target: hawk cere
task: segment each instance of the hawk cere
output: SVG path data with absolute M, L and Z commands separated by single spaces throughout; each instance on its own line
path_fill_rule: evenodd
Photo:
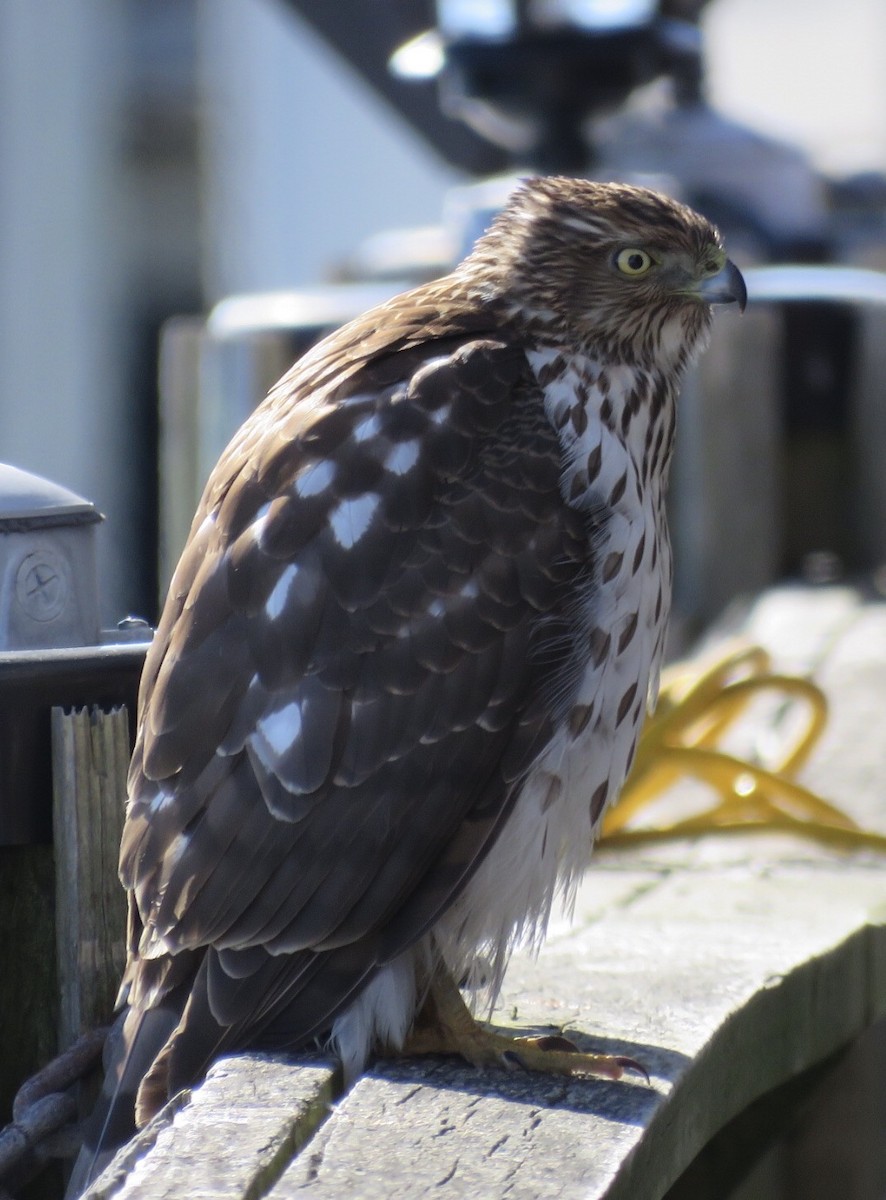
M 665 498 L 680 375 L 707 341 L 713 303 L 745 302 L 744 284 L 706 219 L 666 197 L 636 187 L 543 177 L 525 182 L 468 258 L 449 275 L 378 307 L 328 337 L 296 364 L 237 433 L 209 479 L 145 666 L 121 860 L 130 913 L 129 958 L 120 999 L 126 1011 L 106 1089 L 103 1141 L 119 1144 L 180 1088 L 199 1079 L 218 1054 L 247 1046 L 293 1049 L 329 1040 L 352 1076 L 373 1052 L 402 1047 L 423 1007 L 414 1045 L 455 1047 L 473 1061 L 507 1061 L 501 1045 L 452 1014 L 453 984 L 481 963 L 494 991 L 516 941 L 541 938 L 556 893 L 568 893 L 586 866 L 602 813 L 625 781 L 662 659 L 672 581 Z M 594 1067 L 588 1056 L 560 1054 L 557 1069 Z

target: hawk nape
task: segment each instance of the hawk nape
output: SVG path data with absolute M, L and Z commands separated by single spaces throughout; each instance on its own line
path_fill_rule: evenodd
M 328 1039 L 352 1076 L 373 1052 L 403 1047 L 421 1006 L 444 1022 L 445 974 L 462 979 L 482 957 L 495 989 L 516 941 L 541 939 L 556 892 L 568 892 L 586 866 L 601 816 L 624 782 L 661 664 L 672 582 L 664 497 L 680 375 L 707 339 L 713 302 L 745 302 L 744 284 L 708 221 L 682 205 L 642 188 L 546 177 L 525 182 L 468 258 L 447 277 L 398 297 L 338 330 L 297 363 L 238 432 L 209 479 L 145 666 L 120 871 L 129 895 L 129 957 L 120 997 L 122 1027 L 92 1136 L 106 1147 L 119 1143 L 222 1053 L 246 1046 L 295 1049 Z M 476 1062 L 503 1054 L 458 1037 L 459 1017 L 435 1040 L 420 1020 L 415 1043 L 455 1045 Z M 579 1055 L 559 1054 L 560 1069 L 608 1068 Z

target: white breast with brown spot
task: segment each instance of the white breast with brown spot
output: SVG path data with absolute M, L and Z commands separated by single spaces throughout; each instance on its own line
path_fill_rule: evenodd
M 665 513 L 666 476 L 674 423 L 674 395 L 651 372 L 623 366 L 603 366 L 583 356 L 564 356 L 559 349 L 545 348 L 529 353 L 529 360 L 544 390 L 546 411 L 559 436 L 563 458 L 562 490 L 566 502 L 587 512 L 597 576 L 587 595 L 584 616 L 587 661 L 571 709 L 523 785 L 514 810 L 498 840 L 457 903 L 433 933 L 455 969 L 469 968 L 456 951 L 474 945 L 494 962 L 496 983 L 516 941 L 540 942 L 558 889 L 569 899 L 587 863 L 603 809 L 620 791 L 634 754 L 649 698 L 655 700 L 670 603 L 672 563 Z
M 495 999 L 511 950 L 520 942 L 539 947 L 558 891 L 568 904 L 588 861 L 603 808 L 619 794 L 634 753 L 648 696 L 654 696 L 662 657 L 671 591 L 671 557 L 664 507 L 665 479 L 674 425 L 674 396 L 650 373 L 600 364 L 550 348 L 528 354 L 544 392 L 546 411 L 560 438 L 563 466 L 561 485 L 566 502 L 587 510 L 597 572 L 583 607 L 586 664 L 572 703 L 553 739 L 524 782 L 514 808 L 496 842 L 458 900 L 419 943 L 383 969 L 335 1023 L 332 1039 L 350 1074 L 360 1070 L 372 1043 L 400 1046 L 412 1020 L 419 984 L 434 954 L 440 952 L 457 979 L 466 974 L 487 986 L 479 995 Z

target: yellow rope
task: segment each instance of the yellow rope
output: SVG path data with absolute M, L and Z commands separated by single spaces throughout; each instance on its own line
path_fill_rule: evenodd
M 633 767 L 619 801 L 605 816 L 601 838 L 607 847 L 670 839 L 715 831 L 725 833 L 784 830 L 843 848 L 866 847 L 886 852 L 886 836 L 862 829 L 848 816 L 795 781 L 793 777 L 806 762 L 827 722 L 827 703 L 823 692 L 811 680 L 772 672 L 770 657 L 761 647 L 735 644 L 702 666 L 679 664 L 664 673 L 658 709 L 645 725 Z M 805 709 L 805 724 L 773 761 L 744 760 L 717 747 L 722 737 L 746 711 L 750 701 L 768 692 L 787 704 Z M 637 814 L 674 783 L 689 775 L 716 791 L 718 800 L 707 812 L 664 825 L 634 824 Z

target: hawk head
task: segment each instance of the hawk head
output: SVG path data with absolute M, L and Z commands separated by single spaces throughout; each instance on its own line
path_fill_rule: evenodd
M 482 279 L 486 290 L 512 300 L 512 316 L 525 322 L 533 334 L 583 348 L 598 360 L 678 372 L 703 349 L 711 323 L 711 304 L 737 302 L 743 309 L 747 296 L 741 275 L 725 255 L 718 230 L 699 213 L 663 195 L 640 187 L 547 176 L 527 181 L 517 191 L 461 269 Z

